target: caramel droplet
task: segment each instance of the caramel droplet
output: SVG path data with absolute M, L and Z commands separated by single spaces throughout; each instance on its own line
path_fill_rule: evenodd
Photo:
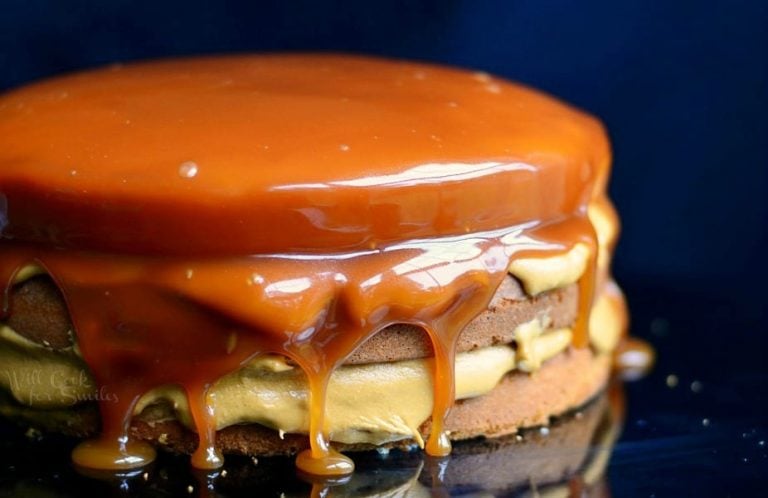
M 431 434 L 424 450 L 431 456 L 438 457 L 444 457 L 450 455 L 452 448 L 451 442 L 447 432 L 440 430 L 434 438 Z
M 351 474 L 354 470 L 354 464 L 352 460 L 344 455 L 330 448 L 327 453 L 318 457 L 314 456 L 311 450 L 307 449 L 298 454 L 296 461 L 296 467 L 307 474 L 325 476 L 342 475 Z
M 586 222 L 585 229 L 586 234 L 583 239 L 583 243 L 587 244 L 589 248 L 589 256 L 586 269 L 578 282 L 579 295 L 577 319 L 573 331 L 573 345 L 578 348 L 586 348 L 589 344 L 589 318 L 594 302 L 597 280 L 597 252 L 598 248 L 596 234 L 594 230 L 590 224 Z
M 191 460 L 192 466 L 198 469 L 203 469 L 208 470 L 217 469 L 223 466 L 224 462 L 224 458 L 219 450 L 212 446 L 208 446 L 200 445 L 192 455 Z
M 635 338 L 630 338 L 621 342 L 614 353 L 614 368 L 623 379 L 628 380 L 638 379 L 648 373 L 652 368 L 655 362 L 655 354 L 653 348 L 645 341 Z
M 116 470 L 138 468 L 150 463 L 156 458 L 156 453 L 153 447 L 144 442 L 121 439 L 103 439 L 88 440 L 81 443 L 72 451 L 72 458 L 75 464 L 86 468 Z
M 188 398 L 190 410 L 199 438 L 198 446 L 191 458 L 191 465 L 197 469 L 210 470 L 220 468 L 224 463 L 224 459 L 221 453 L 215 446 L 216 434 L 215 407 L 215 397 L 207 392 L 207 388 L 200 386 L 188 388 Z

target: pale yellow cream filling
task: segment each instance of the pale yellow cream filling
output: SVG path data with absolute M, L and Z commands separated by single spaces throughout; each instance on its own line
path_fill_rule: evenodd
M 431 359 L 341 367 L 334 372 L 329 382 L 327 398 L 327 415 L 328 429 L 333 440 L 349 443 L 380 443 L 412 437 L 421 443 L 418 428 L 430 415 L 432 404 Z M 243 423 L 258 423 L 282 432 L 305 433 L 308 427 L 308 393 L 305 375 L 279 357 L 265 356 L 256 359 L 244 368 L 223 377 L 212 386 L 210 393 L 214 402 L 218 428 Z M 25 339 L 5 326 L 0 328 L 0 365 L 0 382 L 20 403 L 43 408 L 74 405 L 78 400 L 95 399 L 94 386 L 82 361 L 74 351 L 55 352 Z M 508 346 L 487 347 L 457 355 L 455 367 L 457 399 L 479 396 L 491 391 L 502 377 L 522 362 L 531 362 L 532 356 L 537 364 L 555 356 L 568 347 L 571 333 L 567 328 L 541 333 L 543 320 L 536 319 L 520 326 L 517 330 L 536 330 L 535 337 L 527 338 L 525 355 Z M 167 403 L 183 423 L 192 426 L 186 397 L 179 386 L 167 385 L 153 390 L 142 397 L 136 407 L 137 415 L 149 406 L 161 402 Z
M 432 403 L 431 359 L 341 367 L 333 374 L 328 387 L 327 408 L 328 429 L 333 440 L 349 443 L 380 443 L 412 437 L 420 441 L 418 428 L 430 415 Z M 242 369 L 225 376 L 214 384 L 210 392 L 214 401 L 218 428 L 241 423 L 258 423 L 285 433 L 306 433 L 308 425 L 308 393 L 304 373 L 275 356 L 264 356 L 256 359 Z M 70 406 L 80 401 L 108 397 L 108 391 L 97 393 L 84 363 L 75 350 L 54 351 L 22 337 L 6 326 L 0 326 L 0 384 L 22 404 L 43 408 Z M 456 399 L 470 398 L 488 393 L 506 373 L 514 370 L 534 371 L 544 362 L 565 350 L 570 343 L 571 329 L 544 330 L 549 322 L 548 317 L 541 317 L 521 325 L 514 332 L 519 345 L 517 349 L 505 345 L 484 348 L 456 355 Z M 142 397 L 136 407 L 137 415 L 152 404 L 167 403 L 181 422 L 192 427 L 186 396 L 179 386 L 167 385 L 153 390 Z M 593 323 L 593 341 L 603 344 L 615 344 L 621 331 L 612 327 L 619 320 L 610 320 L 611 308 L 606 306 L 607 314 L 597 313 Z
M 527 294 L 532 296 L 577 282 L 584 273 L 589 260 L 590 250 L 585 244 L 577 243 L 568 251 L 559 255 L 542 258 L 522 258 L 516 259 L 510 264 L 509 273 L 515 276 L 522 284 Z M 609 247 L 616 237 L 618 228 L 613 221 L 607 207 L 597 203 L 590 203 L 588 210 L 588 216 L 596 233 L 598 245 L 597 266 L 601 269 L 607 269 L 610 262 L 610 254 Z
M 41 408 L 54 408 L 73 405 L 79 402 L 94 399 L 95 386 L 84 362 L 73 347 L 63 350 L 53 350 L 29 340 L 18 334 L 9 327 L 0 324 L 0 386 L 10 393 L 16 400 L 25 405 Z

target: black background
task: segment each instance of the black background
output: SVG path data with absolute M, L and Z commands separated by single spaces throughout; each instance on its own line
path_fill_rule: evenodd
M 615 158 L 611 192 L 625 226 L 614 264 L 617 278 L 627 292 L 633 315 L 632 332 L 653 342 L 659 354 L 658 366 L 650 377 L 630 387 L 630 415 L 623 440 L 615 452 L 609 475 L 616 496 L 759 496 L 768 477 L 765 442 L 768 437 L 766 401 L 766 296 L 768 224 L 768 2 L 739 0 L 723 1 L 428 1 L 352 2 L 330 1 L 105 1 L 1 0 L 0 13 L 0 90 L 53 74 L 120 61 L 186 54 L 276 50 L 326 50 L 358 52 L 442 62 L 484 70 L 543 89 L 602 118 L 611 134 Z M 674 373 L 680 385 L 669 389 L 665 378 Z M 689 388 L 695 380 L 703 387 L 699 393 Z

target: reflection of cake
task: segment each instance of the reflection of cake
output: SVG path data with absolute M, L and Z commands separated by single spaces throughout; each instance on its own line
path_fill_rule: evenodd
M 625 327 L 622 297 L 607 273 L 618 222 L 605 193 L 610 157 L 604 131 L 596 121 L 541 94 L 486 75 L 417 64 L 327 54 L 196 59 L 118 67 L 54 79 L 0 97 L 0 279 L 9 284 L 9 305 L 0 334 L 0 381 L 11 395 L 3 412 L 78 435 L 97 430 L 86 403 L 96 399 L 101 410 L 102 437 L 75 450 L 76 462 L 93 467 L 130 467 L 145 464 L 153 454 L 139 439 L 191 453 L 198 468 L 221 465 L 220 451 L 259 455 L 293 453 L 312 445 L 297 461 L 309 473 L 346 473 L 352 462 L 329 448 L 352 449 L 422 443 L 433 456 L 450 452 L 450 439 L 506 435 L 582 404 L 605 386 L 611 355 Z
M 0 494 L 48 495 L 87 488 L 105 495 L 119 488 L 121 493 L 177 495 L 191 489 L 204 495 L 206 488 L 214 489 L 210 496 L 237 496 L 258 490 L 260 496 L 284 496 L 288 498 L 305 496 L 364 497 L 425 497 L 443 495 L 556 497 L 561 496 L 609 496 L 606 467 L 623 420 L 621 391 L 618 384 L 577 412 L 560 417 L 546 430 L 535 428 L 514 435 L 491 439 L 476 439 L 457 443 L 449 459 L 424 458 L 420 451 L 363 452 L 354 454 L 356 470 L 353 475 L 329 480 L 299 479 L 286 458 L 260 458 L 257 466 L 248 458 L 228 458 L 226 469 L 207 472 L 191 472 L 183 457 L 161 458 L 147 473 L 143 468 L 113 474 L 80 469 L 75 472 L 63 456 L 71 444 L 48 437 L 30 444 L 17 431 L 5 442 L 15 455 L 13 471 L 0 470 Z M 41 461 L 41 453 L 49 456 Z

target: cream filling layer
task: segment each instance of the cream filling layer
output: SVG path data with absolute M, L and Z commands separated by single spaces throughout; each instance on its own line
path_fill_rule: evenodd
M 345 366 L 335 371 L 329 381 L 326 404 L 327 426 L 331 440 L 347 443 L 367 443 L 378 444 L 408 438 L 423 444 L 418 428 L 432 413 L 432 359 L 424 359 L 374 364 Z M 306 433 L 309 427 L 307 382 L 303 372 L 284 363 L 281 358 L 268 357 L 255 360 L 244 368 L 224 377 L 213 385 L 210 392 L 215 400 L 215 411 L 218 428 L 241 423 L 256 423 L 287 433 Z M 465 399 L 489 393 L 507 373 L 515 369 L 518 363 L 517 352 L 509 346 L 494 346 L 457 354 L 455 365 L 457 399 Z M 137 413 L 159 400 L 167 401 L 184 424 L 191 425 L 185 396 L 177 386 L 163 386 L 142 398 L 137 405 Z M 570 343 L 571 331 L 567 329 L 550 330 L 533 340 L 533 349 L 546 361 L 565 350 Z
M 0 386 L 8 392 L 19 402 L 28 406 L 45 409 L 71 406 L 83 401 L 96 399 L 95 395 L 96 387 L 87 369 L 86 365 L 74 347 L 61 350 L 49 349 L 20 335 L 7 326 L 0 324 Z
M 568 251 L 560 255 L 543 258 L 521 258 L 513 260 L 509 267 L 509 272 L 520 280 L 527 294 L 533 296 L 546 291 L 562 287 L 576 282 L 584 274 L 589 258 L 590 249 L 584 244 L 578 243 Z
M 411 437 L 423 444 L 418 428 L 430 415 L 432 406 L 431 359 L 341 367 L 333 373 L 329 382 L 326 401 L 326 426 L 332 440 L 347 443 L 366 443 L 379 444 Z M 215 402 L 215 412 L 218 429 L 234 424 L 257 423 L 285 433 L 307 433 L 309 425 L 308 404 L 309 396 L 305 374 L 301 370 L 292 368 L 275 371 L 274 363 L 282 363 L 282 359 L 271 357 L 265 360 L 257 359 L 240 370 L 224 377 L 214 384 L 210 391 Z M 505 374 L 515 368 L 515 351 L 505 346 L 496 346 L 456 355 L 456 391 L 458 399 L 481 395 L 491 390 Z M 137 406 L 137 414 L 153 403 L 161 401 L 168 402 L 185 425 L 191 426 L 186 397 L 177 386 L 163 386 L 149 393 L 140 400 Z
M 387 363 L 343 366 L 332 375 L 328 387 L 327 410 L 328 429 L 332 440 L 348 443 L 364 443 L 377 444 L 409 438 L 422 442 L 418 427 L 430 416 L 432 405 L 431 358 Z M 221 428 L 236 424 L 258 423 L 284 433 L 306 433 L 309 424 L 307 381 L 302 371 L 286 363 L 281 357 L 263 356 L 255 359 L 247 366 L 220 379 L 212 386 L 210 399 L 214 400 L 217 427 Z M 0 385 L 12 394 L 18 402 L 34 407 L 47 408 L 72 406 L 79 401 L 109 398 L 108 386 L 98 393 L 86 366 L 74 347 L 63 351 L 54 351 L 24 338 L 6 326 L 0 326 Z M 567 348 L 571 339 L 570 328 L 547 330 L 548 317 L 540 317 L 517 327 L 515 331 L 518 347 L 494 346 L 458 354 L 455 367 L 457 400 L 485 395 L 496 386 L 502 377 L 513 370 L 532 371 Z M 185 425 L 193 427 L 185 394 L 180 386 L 166 384 L 146 393 L 138 402 L 135 413 L 139 415 L 154 406 L 165 406 Z M 610 329 L 620 320 L 602 320 L 599 313 L 592 327 L 601 344 L 617 343 L 621 329 Z

